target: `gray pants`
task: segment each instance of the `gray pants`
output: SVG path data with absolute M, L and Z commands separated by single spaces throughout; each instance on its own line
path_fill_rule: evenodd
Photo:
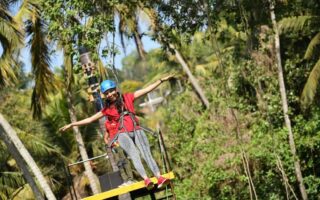
M 133 175 L 130 162 L 126 157 L 122 148 L 120 147 L 113 147 L 113 154 L 115 162 L 116 162 L 120 172 L 120 174 L 124 182 L 129 181 L 133 181 Z
M 160 172 L 158 167 L 156 163 L 151 154 L 150 147 L 148 140 L 143 130 L 137 130 L 134 132 L 124 133 L 120 133 L 118 136 L 118 141 L 120 146 L 132 160 L 134 166 L 138 172 L 142 177 L 147 177 L 147 175 L 143 166 L 141 160 L 139 153 L 139 150 L 143 158 L 146 162 L 148 166 L 151 170 L 155 176 L 159 176 Z

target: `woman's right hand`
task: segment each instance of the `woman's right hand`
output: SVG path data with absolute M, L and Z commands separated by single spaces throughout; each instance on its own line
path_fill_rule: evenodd
M 175 74 L 171 74 L 169 75 L 164 77 L 159 80 L 162 82 L 166 81 L 172 78 L 174 78 Z
M 59 129 L 60 132 L 63 132 L 71 128 L 72 127 L 72 123 L 70 124 L 68 124 L 64 126 Z
M 107 146 L 109 143 L 109 133 L 107 132 L 105 132 L 104 137 L 104 141 Z
M 109 139 L 108 138 L 104 138 L 104 141 L 107 146 L 109 143 Z

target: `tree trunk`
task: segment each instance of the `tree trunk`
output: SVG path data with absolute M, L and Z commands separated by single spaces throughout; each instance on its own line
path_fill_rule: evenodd
M 33 192 L 36 199 L 39 200 L 44 200 L 44 198 L 34 180 L 29 170 L 28 170 L 26 162 L 24 161 L 21 155 L 18 151 L 16 147 L 13 143 L 8 136 L 7 132 L 4 130 L 2 126 L 0 126 L 0 137 L 4 142 L 6 144 L 7 148 L 11 155 L 15 160 L 18 166 L 21 170 L 24 177 L 26 181 L 30 186 Z M 3 124 L 2 120 L 0 120 L 0 124 Z
M 44 192 L 48 200 L 56 200 L 56 199 L 50 187 L 39 168 L 28 151 L 23 144 L 17 135 L 17 134 L 14 130 L 1 114 L 0 115 L 0 134 L 1 136 L 4 140 L 8 147 L 8 149 L 12 154 L 12 155 L 16 160 L 30 186 L 33 190 L 34 193 L 38 200 L 39 199 L 43 199 L 43 198 L 38 189 L 35 189 L 36 185 L 29 172 L 25 167 L 28 166 L 35 176 L 38 181 L 40 186 Z M 26 166 L 24 162 L 24 160 L 27 164 Z M 20 158 L 22 157 L 23 159 Z
M 146 54 L 144 49 L 143 44 L 141 40 L 141 36 L 139 34 L 138 30 L 136 30 L 133 35 L 134 37 L 135 44 L 137 49 L 137 51 L 141 60 L 144 61 L 146 60 Z
M 76 122 L 77 120 L 75 109 L 73 104 L 73 100 L 71 90 L 71 83 L 72 75 L 70 76 L 73 72 L 72 73 L 73 67 L 73 57 L 70 53 L 70 51 L 68 47 L 64 47 L 64 67 L 63 69 L 65 73 L 67 82 L 66 85 L 66 98 L 71 122 Z M 89 180 L 90 187 L 93 194 L 98 194 L 99 190 L 97 184 L 95 180 L 95 175 L 92 170 L 90 163 L 90 162 L 84 160 L 88 160 L 88 155 L 86 151 L 83 139 L 80 131 L 78 127 L 77 126 L 73 126 L 73 130 L 79 150 L 81 158 L 84 162 L 83 163 L 85 169 L 85 173 L 87 176 Z
M 280 41 L 274 9 L 274 4 L 273 0 L 269 0 L 270 5 L 270 9 L 271 19 L 272 21 L 275 40 L 275 44 L 276 58 L 278 70 L 278 76 L 280 91 L 282 101 L 282 105 L 285 122 L 286 126 L 288 130 L 289 142 L 290 148 L 292 155 L 294 158 L 294 165 L 296 177 L 299 184 L 299 187 L 301 195 L 303 200 L 307 200 L 308 199 L 303 180 L 299 159 L 296 153 L 296 148 L 290 120 L 288 113 L 288 105 L 285 86 L 284 82 L 283 71 L 281 62 L 280 45 Z
M 186 74 L 187 74 L 190 81 L 193 87 L 196 91 L 197 94 L 201 100 L 203 104 L 207 108 L 209 108 L 210 105 L 209 102 L 206 97 L 203 90 L 198 83 L 197 79 L 194 77 L 188 65 L 180 53 L 174 46 L 175 45 L 169 44 L 170 48 L 174 49 L 175 55 L 178 61 L 181 65 Z
M 73 131 L 75 135 L 78 146 L 82 160 L 88 160 L 88 156 L 85 147 L 80 130 L 79 129 L 77 126 L 73 126 Z M 95 181 L 94 174 L 91 167 L 90 162 L 87 161 L 82 164 L 84 164 L 85 172 L 88 177 L 91 189 L 94 194 L 98 194 L 99 192 L 97 185 L 97 184 Z M 68 111 L 70 116 L 71 122 L 76 122 L 77 120 L 74 107 L 72 103 L 72 95 L 70 91 L 71 90 L 67 90 L 67 95 Z
M 175 56 L 182 67 L 184 71 L 187 75 L 192 85 L 200 99 L 203 105 L 207 108 L 209 108 L 210 104 L 205 95 L 203 90 L 198 83 L 197 79 L 194 77 L 187 63 L 179 51 L 174 45 L 167 41 L 166 37 L 162 32 L 162 27 L 158 19 L 156 11 L 152 10 L 149 10 L 148 14 L 152 22 L 152 26 L 154 34 L 155 34 L 157 39 L 163 46 L 168 47 L 169 47 L 174 50 Z

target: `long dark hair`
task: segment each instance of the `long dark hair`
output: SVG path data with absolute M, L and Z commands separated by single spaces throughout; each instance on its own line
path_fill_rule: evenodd
M 116 100 L 115 101 L 115 105 L 117 110 L 120 115 L 125 109 L 123 101 L 124 97 L 123 99 L 123 95 L 121 95 L 118 91 L 117 93 L 118 95 Z M 106 107 L 109 108 L 110 108 L 111 104 L 110 100 L 107 99 L 106 102 Z

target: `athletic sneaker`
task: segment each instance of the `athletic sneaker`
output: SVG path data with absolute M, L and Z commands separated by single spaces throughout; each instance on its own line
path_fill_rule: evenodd
M 157 186 L 158 184 L 158 188 L 162 188 L 166 186 L 170 183 L 170 180 L 165 178 L 161 176 L 158 178 Z
M 144 180 L 145 186 L 148 190 L 151 190 L 154 186 L 153 182 L 148 178 Z

